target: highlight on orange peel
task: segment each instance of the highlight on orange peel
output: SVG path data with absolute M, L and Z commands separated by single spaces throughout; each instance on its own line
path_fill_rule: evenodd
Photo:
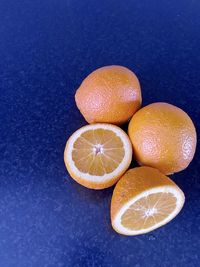
M 140 85 L 139 80 L 133 72 L 127 68 L 122 66 L 113 65 L 111 66 L 106 66 L 98 69 L 94 71 L 88 76 L 84 80 L 76 92 L 75 97 L 76 104 L 78 108 L 88 123 L 110 123 L 120 125 L 130 120 L 134 113 L 140 108 L 142 100 Z
M 137 235 L 146 233 L 151 231 L 164 225 L 170 221 L 179 213 L 183 206 L 185 199 L 184 194 L 178 186 L 173 181 L 156 169 L 149 167 L 137 167 L 129 170 L 124 174 L 117 184 L 114 190 L 111 203 L 111 220 L 114 230 L 123 235 Z
M 101 189 L 109 187 L 116 183 L 117 181 L 129 167 L 132 159 L 132 146 L 128 136 L 122 129 L 114 125 L 108 124 L 93 124 L 82 127 L 71 136 L 67 142 L 64 154 L 64 160 L 67 169 L 72 178 L 80 184 L 88 188 L 95 189 Z
M 140 165 L 144 165 L 154 167 L 158 169 L 165 174 L 169 174 L 181 171 L 189 165 L 193 158 L 195 152 L 197 140 L 195 127 L 191 119 L 184 111 L 177 107 L 166 103 L 153 103 L 139 110 L 132 118 L 129 124 L 128 131 L 133 147 L 133 153 L 135 158 Z

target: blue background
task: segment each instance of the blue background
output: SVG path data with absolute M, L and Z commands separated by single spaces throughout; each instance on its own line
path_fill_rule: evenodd
M 198 266 L 200 259 L 200 185 L 199 174 L 200 170 L 199 149 L 188 169 L 171 177 L 185 191 L 186 201 L 184 208 L 178 217 L 164 227 L 144 236 L 130 237 L 120 236 L 112 230 L 110 223 L 109 208 L 113 188 L 100 191 L 93 191 L 80 186 L 69 177 L 63 162 L 63 152 L 66 140 L 78 128 L 86 123 L 75 106 L 74 95 L 83 78 L 93 70 L 103 65 L 118 64 L 127 66 L 137 74 L 141 82 L 143 97 L 143 105 L 158 101 L 168 102 L 184 109 L 192 118 L 199 133 L 200 125 L 200 4 L 198 0 L 163 1 L 147 0 L 131 0 L 127 1 L 111 0 L 92 1 L 88 0 L 12 0 L 0 0 L 0 184 L 0 267 L 32 267 L 127 266 L 141 267 L 166 266 Z

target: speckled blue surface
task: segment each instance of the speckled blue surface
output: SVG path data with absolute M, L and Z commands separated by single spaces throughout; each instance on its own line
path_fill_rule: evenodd
M 98 67 L 111 64 L 121 64 L 134 70 L 141 82 L 143 94 L 143 105 L 158 101 L 170 102 L 184 109 L 194 121 L 199 133 L 200 126 L 200 2 L 196 0 L 165 1 L 133 0 L 126 1 L 112 0 L 91 1 L 85 0 L 17 0 L 0 0 L 0 182 L 0 267 L 97 267 L 101 266 L 132 267 L 196 267 L 200 261 L 200 163 L 198 150 L 192 163 L 188 169 L 171 177 L 185 191 L 186 203 L 180 215 L 166 226 L 146 235 L 135 237 L 120 236 L 113 231 L 110 224 L 109 210 L 112 188 L 102 191 L 92 191 L 78 185 L 69 177 L 63 162 L 63 152 L 66 140 L 74 131 L 86 123 L 74 104 L 74 93 L 84 77 Z

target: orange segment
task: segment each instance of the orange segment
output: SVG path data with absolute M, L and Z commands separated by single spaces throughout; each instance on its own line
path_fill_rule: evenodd
M 131 161 L 132 155 L 132 148 L 128 137 L 123 130 L 116 126 L 108 124 L 96 124 L 94 125 L 90 125 L 83 127 L 74 133 L 69 139 L 65 149 L 64 159 L 67 168 L 72 177 L 81 184 L 85 185 L 86 187 L 98 189 L 107 187 L 113 185 L 127 169 Z
M 72 158 L 75 163 L 76 167 L 83 172 L 88 173 L 92 175 L 103 175 L 106 173 L 111 173 L 120 163 L 123 159 L 125 154 L 123 144 L 119 137 L 114 133 L 110 130 L 97 129 L 93 130 L 89 130 L 80 135 L 74 144 L 74 148 L 72 152 Z
M 128 208 L 128 209 L 123 215 L 121 219 L 121 222 L 123 226 L 132 230 L 137 230 L 141 228 L 146 229 L 151 227 L 157 223 L 158 223 L 168 216 L 175 208 L 176 206 L 176 199 L 172 193 L 153 193 L 148 196 L 141 199 L 137 201 Z
M 174 218 L 180 211 L 184 203 L 184 194 L 174 182 L 154 168 L 148 167 L 141 167 L 128 170 L 116 186 L 113 194 L 111 206 L 111 219 L 113 227 L 119 233 L 127 235 L 134 235 L 146 233 L 159 227 L 165 224 Z
M 110 173 L 116 168 L 117 168 L 118 165 L 116 161 L 113 159 L 105 155 L 100 157 L 102 158 L 101 159 L 104 167 L 106 171 L 106 173 Z
M 92 161 L 93 163 L 94 158 L 92 154 L 91 153 L 86 157 L 84 157 L 77 160 L 73 157 L 73 160 L 76 160 L 76 166 L 81 172 L 85 172 L 85 173 L 89 172 Z

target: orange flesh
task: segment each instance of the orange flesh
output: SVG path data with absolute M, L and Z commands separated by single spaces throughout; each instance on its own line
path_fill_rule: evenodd
M 101 176 L 113 172 L 117 168 L 123 159 L 125 154 L 123 144 L 119 137 L 113 132 L 109 130 L 101 129 L 96 129 L 94 130 L 90 130 L 85 132 L 78 138 L 74 144 L 74 147 L 72 153 L 72 158 L 76 166 L 80 171 L 84 173 L 88 173 L 91 175 Z
M 145 229 L 149 228 L 165 219 L 168 215 L 172 213 L 176 206 L 176 199 L 173 195 L 172 193 L 153 193 L 145 197 L 144 197 L 138 200 L 129 207 L 126 212 L 122 215 L 121 220 L 122 225 L 127 228 L 132 230 L 136 230 Z

